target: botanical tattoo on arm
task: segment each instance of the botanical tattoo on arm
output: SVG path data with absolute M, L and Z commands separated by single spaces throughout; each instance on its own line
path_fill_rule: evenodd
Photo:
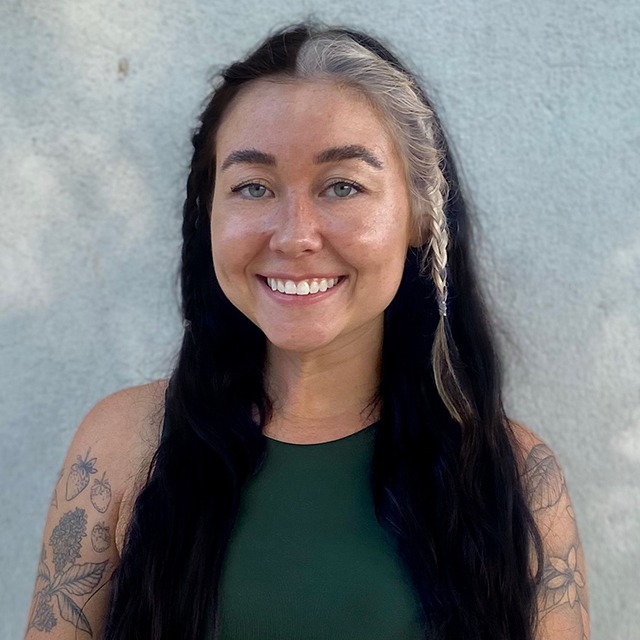
M 67 478 L 66 487 L 66 500 L 70 501 L 77 497 L 88 485 L 90 480 L 90 475 L 97 472 L 95 468 L 96 458 L 89 459 L 90 449 L 83 460 L 78 454 L 76 463 L 72 464 Z
M 71 501 L 80 495 L 86 488 L 89 484 L 91 475 L 97 473 L 96 464 L 97 458 L 89 458 L 90 449 L 84 457 L 77 455 L 77 462 L 72 465 L 68 474 L 66 484 L 66 500 Z M 90 492 L 90 500 L 95 509 L 100 513 L 104 513 L 108 510 L 112 497 L 112 492 L 110 484 L 105 471 L 100 479 L 94 479 Z M 54 493 L 56 500 L 57 507 L 57 495 Z
M 43 546 L 38 568 L 33 606 L 28 625 L 28 629 L 34 628 L 49 633 L 58 623 L 57 613 L 59 617 L 71 623 L 79 630 L 93 636 L 91 625 L 74 597 L 89 595 L 94 591 L 102 579 L 108 561 L 96 563 L 75 563 L 81 554 L 82 539 L 86 537 L 87 515 L 84 509 L 76 508 L 62 516 L 52 532 L 49 541 L 52 553 L 53 574 L 50 568 L 45 547 Z
M 91 533 L 91 543 L 94 550 L 99 553 L 102 553 L 108 550 L 111 545 L 111 536 L 110 529 L 103 521 L 93 526 Z
M 531 509 L 535 512 L 547 508 L 552 507 L 558 503 L 565 489 L 565 482 L 563 474 L 552 451 L 544 444 L 537 444 L 531 450 L 526 460 L 525 467 L 527 486 Z
M 54 489 L 50 505 L 51 506 L 57 509 L 58 507 L 58 496 L 57 492 L 59 484 L 64 472 L 64 468 L 61 468 L 58 475 Z
M 544 547 L 544 563 L 539 591 L 539 618 L 542 625 L 556 626 L 560 624 L 551 618 L 561 616 L 562 625 L 569 625 L 581 640 L 588 640 L 589 618 L 587 603 L 586 581 L 582 568 L 582 552 L 573 510 L 567 491 L 564 475 L 553 453 L 546 444 L 537 444 L 530 450 L 525 463 L 525 485 L 531 509 L 537 521 Z
M 110 505 L 112 493 L 109 481 L 106 477 L 106 473 L 103 473 L 102 480 L 94 479 L 94 481 L 90 491 L 90 496 L 92 504 L 97 511 L 101 513 L 105 513 Z

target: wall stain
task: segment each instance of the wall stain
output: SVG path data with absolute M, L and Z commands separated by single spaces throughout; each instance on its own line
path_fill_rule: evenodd
M 129 72 L 129 62 L 127 58 L 124 57 L 119 59 L 117 67 L 118 80 L 124 80 L 124 78 L 128 76 Z

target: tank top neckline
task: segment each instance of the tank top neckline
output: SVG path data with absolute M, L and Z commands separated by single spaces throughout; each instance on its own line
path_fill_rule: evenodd
M 292 443 L 279 440 L 265 435 L 265 437 L 270 445 L 278 447 L 294 447 L 307 449 L 335 445 L 356 439 L 366 434 L 372 433 L 378 425 L 380 421 L 376 421 L 351 434 L 338 438 L 332 440 L 315 443 Z

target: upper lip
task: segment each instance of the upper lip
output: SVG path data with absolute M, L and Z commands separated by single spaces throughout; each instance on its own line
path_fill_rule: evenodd
M 341 274 L 337 274 L 325 275 L 316 273 L 299 275 L 270 273 L 268 274 L 258 274 L 263 278 L 268 278 L 286 281 L 288 280 L 296 282 L 307 280 L 317 280 L 343 277 Z

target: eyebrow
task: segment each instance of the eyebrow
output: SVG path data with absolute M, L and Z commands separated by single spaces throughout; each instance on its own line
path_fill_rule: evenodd
M 360 159 L 374 168 L 381 170 L 383 166 L 382 162 L 369 150 L 365 147 L 360 145 L 346 145 L 331 148 L 326 150 L 314 157 L 314 162 L 319 164 L 351 159 Z
M 314 163 L 321 164 L 344 160 L 355 159 L 361 160 L 374 168 L 379 170 L 383 169 L 383 163 L 368 149 L 361 145 L 344 145 L 330 148 L 318 154 L 314 158 Z M 248 148 L 231 152 L 226 158 L 222 164 L 221 169 L 223 171 L 235 164 L 258 164 L 268 166 L 276 166 L 276 158 L 271 154 L 266 153 L 253 148 Z
M 221 168 L 223 171 L 234 164 L 260 164 L 270 166 L 276 166 L 276 161 L 275 156 L 260 151 L 252 148 L 233 151 L 228 155 L 222 164 Z

